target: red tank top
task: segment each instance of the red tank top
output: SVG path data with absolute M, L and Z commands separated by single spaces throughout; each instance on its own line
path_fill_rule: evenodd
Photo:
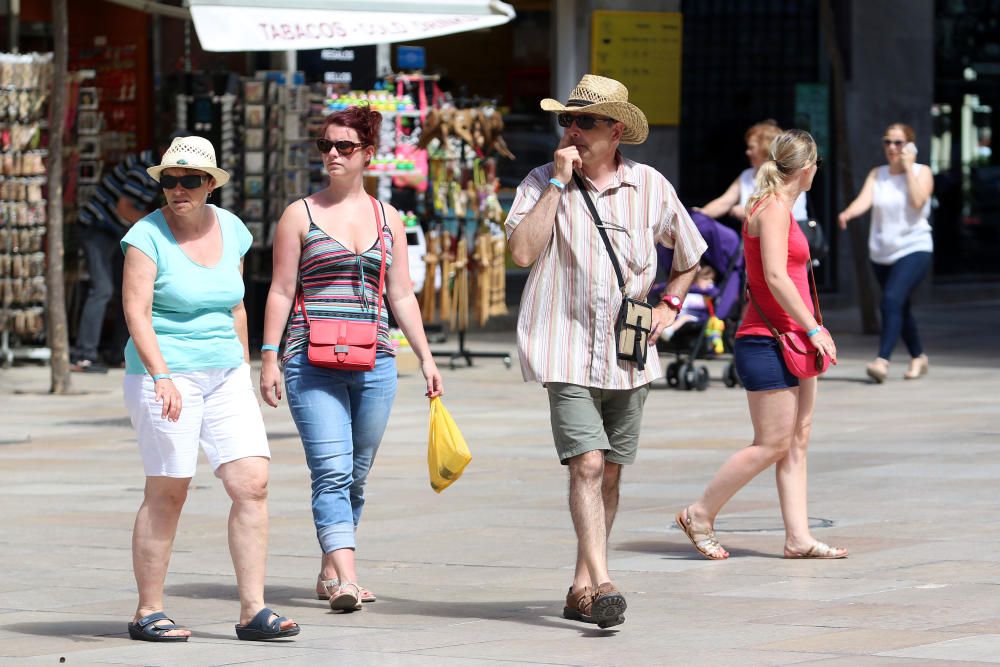
M 749 218 L 744 222 L 742 231 L 747 279 L 747 284 L 757 304 L 776 329 L 782 333 L 794 330 L 804 331 L 802 327 L 783 309 L 773 297 L 764 277 L 759 238 L 748 235 Z M 815 314 L 808 279 L 808 263 L 810 259 L 808 241 L 789 211 L 789 220 L 787 272 L 811 314 Z M 745 318 L 737 330 L 736 337 L 751 336 L 771 336 L 771 332 L 752 305 L 748 303 Z

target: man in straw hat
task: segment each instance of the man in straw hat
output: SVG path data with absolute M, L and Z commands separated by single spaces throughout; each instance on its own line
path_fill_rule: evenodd
M 609 627 L 624 622 L 625 599 L 611 582 L 605 549 L 617 508 L 621 468 L 635 460 L 642 410 L 650 383 L 663 374 L 655 350 L 644 364 L 618 360 L 614 326 L 623 300 L 613 264 L 597 225 L 604 227 L 621 268 L 626 295 L 644 301 L 656 273 L 656 242 L 674 248 L 673 264 L 664 300 L 653 309 L 650 346 L 675 318 L 706 246 L 669 182 L 654 169 L 625 158 L 619 151 L 619 144 L 641 144 L 648 136 L 648 124 L 642 111 L 628 101 L 628 90 L 618 80 L 586 74 L 564 103 L 544 98 L 541 109 L 556 113 L 564 133 L 551 162 L 534 169 L 520 185 L 505 225 L 514 262 L 532 269 L 521 300 L 518 327 L 518 346 L 524 380 L 542 383 L 547 388 L 553 434 L 559 459 L 569 468 L 571 514 L 578 540 L 576 571 L 566 599 L 564 617 Z M 600 223 L 590 213 L 587 196 L 595 203 Z

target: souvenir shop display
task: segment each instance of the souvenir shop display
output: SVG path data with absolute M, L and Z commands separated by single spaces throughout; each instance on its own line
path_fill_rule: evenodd
M 249 281 L 265 288 L 270 274 L 270 248 L 278 219 L 288 203 L 326 187 L 327 177 L 321 155 L 314 146 L 328 114 L 365 103 L 383 114 L 378 150 L 365 172 L 365 187 L 380 200 L 391 202 L 402 192 L 412 191 L 407 205 L 397 207 L 405 221 L 414 280 L 427 326 L 458 332 L 459 350 L 446 353 L 454 363 L 479 356 L 500 358 L 510 367 L 512 357 L 506 352 L 478 353 L 465 349 L 465 333 L 471 325 L 484 326 L 490 318 L 505 314 L 505 266 L 506 244 L 502 226 L 504 214 L 498 199 L 494 156 L 512 157 L 502 137 L 503 121 L 491 104 L 460 105 L 439 91 L 435 77 L 417 74 L 391 75 L 376 90 L 350 91 L 340 84 L 302 83 L 302 73 L 295 72 L 290 86 L 285 72 L 262 71 L 242 81 L 234 115 L 239 156 L 232 173 L 238 200 L 232 208 L 245 221 L 254 238 L 254 251 L 247 258 L 246 273 Z M 247 292 L 247 307 L 252 319 L 264 299 Z
M 202 93 L 194 95 L 180 94 L 175 97 L 175 130 L 184 131 L 209 139 L 215 148 L 217 164 L 231 174 L 237 171 L 241 156 L 236 147 L 237 130 L 242 124 L 239 119 L 238 101 L 235 95 L 229 94 Z M 214 191 L 211 202 L 229 210 L 235 210 L 239 200 L 237 188 L 228 186 Z
M 70 58 L 76 78 L 82 79 L 77 95 L 76 131 L 80 150 L 77 171 L 79 184 L 83 186 L 77 190 L 77 203 L 81 205 L 89 199 L 101 178 L 104 167 L 118 165 L 125 157 L 142 149 L 137 142 L 139 114 L 137 103 L 137 45 L 105 46 L 74 48 Z
M 424 282 L 420 297 L 425 323 L 444 322 L 458 335 L 459 348 L 452 352 L 434 352 L 441 356 L 448 356 L 451 368 L 460 360 L 471 366 L 474 357 L 500 358 L 509 369 L 512 362 L 508 352 L 474 352 L 465 348 L 465 336 L 471 321 L 483 327 L 490 318 L 506 314 L 505 273 L 506 241 L 502 226 L 505 215 L 498 198 L 499 183 L 494 155 L 513 158 L 502 137 L 503 120 L 492 104 L 456 103 L 433 88 L 431 105 L 426 105 L 423 76 L 405 76 L 406 83 L 416 84 L 422 114 L 419 130 L 396 138 L 397 155 L 401 145 L 410 147 L 405 153 L 416 156 L 418 168 L 426 163 L 426 180 L 421 183 L 425 192 L 425 221 L 428 227 Z
M 44 242 L 47 222 L 45 191 L 46 180 L 47 106 L 52 84 L 52 54 L 2 54 L 0 58 L 0 362 L 9 365 L 16 358 L 48 359 L 50 353 L 46 346 L 46 313 L 47 291 L 45 276 L 46 259 Z

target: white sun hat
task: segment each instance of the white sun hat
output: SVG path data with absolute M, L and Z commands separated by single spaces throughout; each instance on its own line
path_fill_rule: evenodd
M 176 137 L 163 155 L 160 164 L 147 169 L 147 173 L 159 183 L 161 171 L 170 168 L 183 168 L 203 171 L 215 179 L 217 188 L 225 185 L 230 179 L 229 173 L 217 166 L 215 149 L 212 143 L 207 139 L 198 136 Z

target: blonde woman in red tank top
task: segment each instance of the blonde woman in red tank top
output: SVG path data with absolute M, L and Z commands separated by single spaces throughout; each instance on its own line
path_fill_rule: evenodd
M 778 493 L 785 530 L 784 557 L 789 558 L 846 558 L 847 549 L 831 547 L 813 537 L 808 525 L 806 456 L 817 390 L 817 378 L 797 378 L 787 370 L 777 343 L 755 309 L 751 308 L 737 333 L 735 351 L 737 368 L 746 390 L 754 432 L 753 444 L 733 454 L 719 469 L 699 499 L 676 515 L 676 521 L 699 552 L 711 559 L 725 559 L 730 555 L 716 539 L 713 528 L 715 518 L 729 499 L 764 470 L 775 464 Z M 810 189 L 819 163 L 815 142 L 808 133 L 792 129 L 778 136 L 772 143 L 768 160 L 761 165 L 756 177 L 757 192 L 749 199 L 743 233 L 749 290 L 762 311 L 780 332 L 796 329 L 807 332 L 814 347 L 836 363 L 836 347 L 830 334 L 815 320 L 807 279 L 809 257 L 807 241 L 789 211 L 800 194 Z

